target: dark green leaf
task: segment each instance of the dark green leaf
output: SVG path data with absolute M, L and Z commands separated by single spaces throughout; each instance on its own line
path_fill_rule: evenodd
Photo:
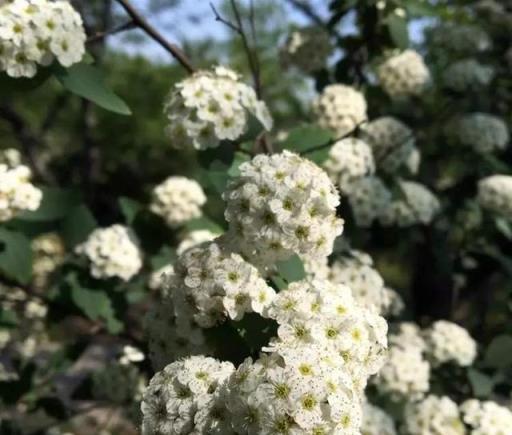
M 292 257 L 285 261 L 277 262 L 277 270 L 281 278 L 287 281 L 288 283 L 301 280 L 305 278 L 305 270 L 302 261 L 298 255 L 294 254 Z
M 127 224 L 127 225 L 131 225 L 135 219 L 138 213 L 143 209 L 143 205 L 136 201 L 126 197 L 119 197 L 119 206 Z
M 386 20 L 389 32 L 392 40 L 397 47 L 403 50 L 409 47 L 409 38 L 408 27 L 406 18 L 400 16 L 393 13 L 388 16 Z
M 508 240 L 512 240 L 512 222 L 506 219 L 500 217 L 495 219 L 495 223 L 497 230 L 505 236 Z
M 97 227 L 97 222 L 89 209 L 84 205 L 79 205 L 70 211 L 61 224 L 61 229 L 62 235 L 68 247 L 73 248 L 77 245 L 85 241 L 90 233 Z
M 249 161 L 251 158 L 248 154 L 238 151 L 235 154 L 232 164 L 228 171 L 228 175 L 231 177 L 236 177 L 240 175 L 240 173 L 239 166 L 243 163 Z
M 15 311 L 5 308 L 0 307 L 0 325 L 5 326 L 14 326 L 18 324 L 18 317 Z
M 51 74 L 50 69 L 48 68 L 40 68 L 37 74 L 34 78 L 14 78 L 10 77 L 4 72 L 0 73 L 0 95 L 5 96 L 13 94 L 17 92 L 26 92 L 31 91 L 36 89 L 47 81 Z
M 27 237 L 20 233 L 11 231 L 4 229 L 0 229 L 0 271 L 9 278 L 13 279 L 22 284 L 27 284 L 31 281 L 32 267 L 32 253 L 30 241 Z
M 488 367 L 497 368 L 504 368 L 512 366 L 512 336 L 508 335 L 501 335 L 496 337 L 495 337 L 488 347 L 485 356 L 484 362 Z
M 69 68 L 55 68 L 55 75 L 59 81 L 66 89 L 75 94 L 91 101 L 104 109 L 123 115 L 130 115 L 131 111 L 124 101 L 105 85 L 103 76 L 100 70 L 91 65 L 83 63 L 73 65 Z
M 281 143 L 282 148 L 297 152 L 302 153 L 317 147 L 328 144 L 334 137 L 332 132 L 313 125 L 304 125 L 290 131 L 290 132 L 286 140 Z
M 173 263 L 176 259 L 176 253 L 174 249 L 168 246 L 163 246 L 160 250 L 155 256 L 151 257 L 150 262 L 153 269 L 159 269 L 169 264 Z
M 25 212 L 18 216 L 18 220 L 35 221 L 49 221 L 61 219 L 72 209 L 80 203 L 80 195 L 75 191 L 64 189 L 41 187 L 43 194 L 42 202 L 38 210 Z
M 208 230 L 214 233 L 222 234 L 223 232 L 222 227 L 207 217 L 203 216 L 189 221 L 185 225 L 186 230 L 189 231 L 204 230 Z
M 489 396 L 492 392 L 494 388 L 495 383 L 493 378 L 475 369 L 470 368 L 468 371 L 468 376 L 474 395 L 479 398 L 485 398 Z

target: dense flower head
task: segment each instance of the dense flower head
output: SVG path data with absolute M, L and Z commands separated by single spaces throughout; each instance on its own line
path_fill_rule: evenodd
M 395 345 L 405 347 L 414 347 L 418 348 L 420 352 L 424 352 L 427 345 L 423 336 L 422 331 L 419 326 L 415 323 L 411 322 L 400 322 L 396 327 L 392 334 L 388 335 L 388 340 L 390 345 Z
M 410 402 L 406 405 L 404 418 L 407 434 L 414 435 L 465 435 L 465 429 L 460 417 L 460 413 L 457 404 L 448 397 L 444 396 L 440 397 L 432 395 L 429 395 L 422 400 L 415 402 Z
M 451 362 L 461 366 L 470 366 L 476 358 L 477 352 L 477 344 L 467 331 L 467 330 L 454 323 L 444 320 L 440 320 L 433 323 L 431 327 L 424 331 L 424 335 L 427 345 L 426 349 L 428 357 L 434 365 Z
M 388 203 L 383 212 L 379 217 L 381 223 L 386 226 L 390 226 L 395 225 L 400 227 L 404 227 L 419 224 L 429 224 L 433 220 L 440 210 L 440 203 L 437 197 L 424 185 L 415 182 L 399 180 L 400 195 L 396 197 Z
M 68 1 L 30 0 L 16 0 L 0 5 L 0 71 L 6 71 L 10 77 L 32 77 L 36 75 L 38 65 L 48 66 L 56 59 L 62 66 L 67 67 L 80 61 L 85 53 L 85 45 L 86 37 L 81 17 Z
M 489 114 L 476 112 L 468 114 L 450 121 L 446 127 L 447 134 L 453 137 L 463 145 L 467 146 L 480 153 L 487 153 L 502 150 L 506 148 L 510 139 L 509 130 L 505 122 L 500 118 Z
M 240 165 L 240 176 L 231 182 L 223 196 L 227 204 L 225 215 L 231 235 L 235 239 L 237 247 L 251 262 L 260 266 L 274 265 L 277 260 L 285 260 L 294 254 L 317 258 L 329 255 L 332 251 L 334 239 L 343 231 L 343 221 L 336 217 L 336 208 L 339 203 L 339 194 L 326 173 L 313 163 L 290 152 L 284 150 L 281 154 L 267 155 L 258 155 L 250 161 Z
M 33 239 L 31 244 L 33 255 L 33 277 L 34 285 L 38 288 L 44 288 L 48 282 L 49 277 L 64 261 L 66 251 L 64 241 L 58 233 L 44 233 Z
M 142 255 L 136 237 L 130 229 L 120 224 L 116 224 L 106 228 L 99 228 L 95 230 L 88 236 L 87 240 L 75 248 L 76 252 L 81 255 L 86 257 L 90 263 L 90 270 L 93 277 L 103 279 L 117 277 L 124 281 L 128 281 L 136 275 L 142 267 Z
M 320 95 L 314 100 L 312 108 L 318 123 L 322 127 L 332 130 L 338 137 L 342 137 L 353 131 L 363 122 L 367 119 L 367 104 L 365 98 L 362 93 L 349 86 L 338 84 L 333 84 L 325 87 Z
M 384 116 L 362 125 L 360 129 L 360 137 L 371 146 L 374 155 L 376 166 L 384 171 L 392 173 L 402 166 L 408 166 L 415 157 L 413 153 L 418 152 L 415 143 L 415 139 L 412 130 L 402 122 L 395 117 Z
M 193 356 L 186 359 L 169 364 L 152 378 L 144 393 L 141 408 L 143 416 L 142 431 L 143 435 L 179 435 L 208 433 L 225 434 L 229 433 L 229 420 L 225 416 L 215 412 L 219 406 L 224 406 L 225 397 L 223 385 L 234 370 L 233 364 L 226 362 L 220 362 L 212 358 L 200 356 Z
M 153 189 L 152 196 L 152 200 L 150 206 L 151 211 L 161 216 L 170 227 L 175 227 L 180 225 L 187 221 L 201 216 L 202 212 L 201 207 L 205 204 L 207 199 L 200 185 L 196 181 L 180 176 L 171 176 Z
M 236 140 L 246 132 L 249 124 L 249 115 L 255 116 L 267 130 L 271 129 L 273 122 L 266 105 L 263 101 L 258 100 L 256 93 L 251 87 L 241 82 L 241 77 L 233 71 L 227 68 L 219 66 L 210 71 L 200 71 L 178 83 L 165 104 L 164 111 L 169 123 L 166 129 L 174 147 L 193 147 L 199 150 L 209 148 L 217 147 L 222 140 Z
M 472 54 L 488 50 L 492 44 L 491 39 L 487 33 L 481 28 L 477 26 L 451 23 L 444 23 L 429 30 L 429 38 L 434 45 L 445 50 L 453 51 L 458 54 Z
M 173 301 L 175 314 L 179 318 L 189 318 L 202 327 L 208 328 L 229 318 L 235 320 L 240 320 L 245 313 L 254 312 L 264 315 L 275 295 L 274 290 L 268 286 L 255 267 L 248 263 L 238 254 L 230 252 L 222 243 L 221 239 L 203 244 L 185 251 L 174 264 L 175 272 L 169 281 L 168 297 Z
M 512 426 L 512 410 L 491 401 L 481 401 L 474 399 L 470 399 L 463 403 L 460 408 L 463 415 L 463 420 L 470 428 L 468 435 L 488 435 L 486 434 L 504 435 L 510 433 Z
M 31 171 L 27 166 L 20 164 L 19 154 L 13 150 L 7 150 L 0 153 L 0 222 L 5 222 L 15 217 L 24 211 L 33 211 L 39 208 L 42 198 L 42 192 L 30 182 L 31 176 Z
M 174 275 L 174 266 L 171 264 L 167 264 L 160 267 L 153 271 L 150 275 L 147 284 L 149 289 L 158 291 L 162 294 L 166 293 L 167 288 L 167 284 L 171 276 Z
M 344 192 L 350 188 L 352 181 L 361 177 L 370 175 L 375 172 L 375 165 L 372 150 L 369 145 L 360 139 L 352 138 L 346 138 L 334 143 L 329 152 L 328 157 L 322 165 L 332 180 L 339 185 L 341 191 Z
M 423 92 L 430 81 L 430 73 L 424 62 L 420 54 L 413 50 L 409 49 L 397 54 L 392 55 L 379 65 L 377 72 L 378 79 L 385 92 L 393 98 L 397 98 L 410 96 L 419 95 Z
M 281 61 L 285 67 L 293 66 L 306 73 L 311 73 L 319 70 L 325 67 L 328 58 L 332 51 L 332 46 L 330 42 L 329 35 L 325 30 L 319 27 L 307 27 L 292 31 L 288 37 L 280 52 Z
M 493 175 L 480 180 L 478 184 L 478 196 L 477 194 L 478 203 L 484 208 L 500 215 L 510 218 L 512 218 L 512 176 L 504 175 Z
M 205 242 L 212 241 L 221 234 L 205 229 L 203 230 L 194 230 L 186 233 L 182 238 L 178 246 L 176 251 L 177 255 L 180 255 L 188 249 L 199 245 Z
M 479 90 L 490 84 L 494 76 L 494 69 L 490 66 L 483 65 L 473 58 L 461 60 L 450 65 L 443 73 L 443 82 L 446 87 L 454 91 L 463 92 L 471 90 Z
M 393 420 L 390 415 L 380 408 L 371 404 L 366 400 L 363 405 L 363 415 L 361 429 L 361 435 L 397 435 L 397 431 Z
M 352 184 L 348 195 L 348 199 L 356 224 L 361 227 L 368 227 L 381 216 L 389 205 L 392 199 L 392 194 L 381 179 L 376 176 L 370 176 L 355 180 Z

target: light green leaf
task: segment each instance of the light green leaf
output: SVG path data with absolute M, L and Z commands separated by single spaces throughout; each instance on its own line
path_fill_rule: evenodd
M 22 284 L 27 284 L 30 282 L 32 273 L 32 253 L 30 241 L 26 236 L 21 233 L 11 231 L 4 229 L 0 229 L 0 271 L 7 277 L 13 279 Z
M 505 236 L 508 240 L 512 240 L 512 222 L 504 218 L 500 217 L 499 217 L 495 219 L 495 225 L 498 231 Z
M 207 217 L 203 216 L 198 218 L 191 220 L 185 223 L 185 227 L 187 231 L 208 230 L 214 233 L 222 234 L 224 231 L 222 227 Z
M 408 26 L 406 18 L 400 16 L 392 12 L 386 19 L 387 24 L 388 28 L 391 38 L 396 46 L 397 47 L 403 50 L 409 47 L 409 37 Z
M 68 247 L 73 248 L 86 240 L 88 236 L 97 226 L 97 222 L 91 212 L 86 206 L 82 204 L 72 209 L 61 223 L 61 229 L 62 235 Z
M 494 388 L 495 382 L 493 378 L 475 369 L 470 368 L 468 371 L 468 376 L 473 392 L 474 396 L 481 398 L 485 398 L 489 396 L 492 392 Z
M 130 115 L 132 112 L 125 102 L 110 89 L 105 85 L 103 76 L 100 70 L 93 66 L 85 63 L 81 63 L 73 65 L 69 68 L 55 67 L 55 75 L 58 80 L 66 89 L 75 94 L 84 98 L 109 111 L 124 115 Z
M 61 219 L 72 209 L 80 203 L 80 196 L 76 191 L 65 189 L 42 187 L 43 198 L 39 208 L 34 211 L 28 211 L 23 213 L 18 216 L 18 220 L 33 221 L 49 221 Z
M 493 368 L 504 368 L 512 366 L 512 336 L 508 335 L 499 335 L 493 339 L 488 347 L 486 352 L 484 361 L 487 366 Z
M 138 213 L 143 209 L 143 205 L 135 200 L 125 197 L 119 197 L 119 205 L 122 213 L 125 218 L 127 224 L 130 225 L 133 223 Z
M 153 269 L 156 270 L 174 262 L 176 259 L 176 254 L 175 249 L 168 246 L 163 246 L 157 254 L 151 257 L 150 262 Z
M 294 254 L 292 257 L 285 261 L 278 262 L 276 266 L 280 277 L 289 283 L 291 282 L 298 281 L 304 279 L 306 275 L 304 267 L 302 261 L 298 255 Z
M 304 125 L 290 131 L 288 136 L 281 144 L 282 148 L 300 153 L 302 153 L 327 144 L 335 138 L 332 132 L 314 125 Z
M 232 162 L 231 166 L 228 171 L 228 175 L 231 177 L 236 177 L 240 175 L 240 172 L 239 167 L 241 164 L 246 162 L 250 160 L 251 158 L 249 155 L 243 152 L 237 151 L 234 156 L 233 162 Z

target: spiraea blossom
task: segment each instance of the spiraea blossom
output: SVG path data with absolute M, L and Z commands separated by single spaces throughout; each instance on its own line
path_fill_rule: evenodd
M 367 103 L 362 93 L 349 86 L 338 84 L 326 86 L 318 97 L 313 102 L 312 108 L 316 118 L 317 122 L 321 127 L 332 130 L 338 137 L 342 137 L 353 131 L 363 122 L 367 119 Z
M 241 82 L 241 77 L 233 71 L 227 68 L 219 66 L 210 71 L 200 71 L 178 83 L 165 104 L 164 111 L 169 123 L 166 130 L 174 148 L 193 147 L 200 150 L 210 148 L 217 147 L 222 140 L 236 140 L 247 130 L 250 114 L 259 120 L 266 130 L 271 130 L 273 122 L 266 105 L 263 101 L 258 100 L 256 93 L 251 87 Z
M 385 92 L 393 98 L 398 98 L 419 95 L 425 90 L 430 81 L 430 73 L 420 54 L 413 50 L 409 49 L 397 54 L 392 55 L 381 64 L 377 70 L 377 75 L 380 83 Z
M 31 171 L 27 166 L 20 164 L 19 154 L 13 150 L 6 150 L 0 154 L 2 162 L 0 164 L 0 222 L 5 222 L 15 217 L 24 211 L 33 211 L 39 208 L 42 198 L 42 192 L 30 182 L 31 176 Z
M 231 182 L 223 196 L 227 204 L 225 215 L 232 238 L 235 238 L 237 248 L 252 262 L 260 266 L 274 265 L 277 260 L 285 260 L 295 253 L 302 256 L 320 258 L 329 255 L 332 251 L 334 239 L 342 233 L 343 221 L 336 217 L 336 208 L 339 203 L 339 195 L 327 174 L 312 162 L 288 151 L 278 154 L 257 156 L 250 161 L 240 165 L 240 176 Z
M 395 172 L 402 166 L 408 167 L 412 160 L 420 156 L 415 144 L 415 139 L 412 130 L 402 122 L 395 117 L 384 116 L 362 125 L 360 129 L 360 137 L 371 146 L 374 155 L 376 166 L 384 171 L 391 173 Z M 417 170 L 414 164 L 410 168 L 413 173 Z
M 444 320 L 440 320 L 433 323 L 424 333 L 425 340 L 427 344 L 426 349 L 427 355 L 434 365 L 450 362 L 462 366 L 470 366 L 476 358 L 477 352 L 477 345 L 474 339 L 470 335 L 467 330 L 454 323 Z
M 150 206 L 150 210 L 163 218 L 170 227 L 176 227 L 190 220 L 201 216 L 202 212 L 201 208 L 206 202 L 206 197 L 200 185 L 196 181 L 180 176 L 171 176 L 153 189 L 152 196 L 152 200 Z
M 415 402 L 410 402 L 406 405 L 404 418 L 405 422 L 404 426 L 408 435 L 465 435 L 466 433 L 464 426 L 461 420 L 459 409 L 456 403 L 446 396 L 440 397 L 430 395 L 419 401 Z
M 512 217 L 512 176 L 504 175 L 493 175 L 480 180 L 478 184 L 478 192 L 477 199 L 479 204 L 484 208 L 500 215 L 510 218 Z
M 5 71 L 10 77 L 32 77 L 36 75 L 38 66 L 48 66 L 56 59 L 62 66 L 67 67 L 80 61 L 85 53 L 85 45 L 86 37 L 81 17 L 67 1 L 32 0 L 15 0 L 7 3 L 0 3 L 0 71 Z
M 464 25 L 453 23 L 444 23 L 433 28 L 428 31 L 428 37 L 433 44 L 438 47 L 461 54 L 472 54 L 488 50 L 492 44 L 491 39 L 487 33 L 479 26 L 468 25 Z
M 319 70 L 325 67 L 328 58 L 332 51 L 329 35 L 323 28 L 317 27 L 307 27 L 292 31 L 286 41 L 280 52 L 281 61 L 285 67 L 293 66 L 306 73 L 311 73 Z
M 446 87 L 454 91 L 463 92 L 471 90 L 479 90 L 490 84 L 494 76 L 494 69 L 489 66 L 483 65 L 473 58 L 469 58 L 458 61 L 449 66 L 443 73 L 443 82 Z
M 351 183 L 356 179 L 373 174 L 375 170 L 375 165 L 372 150 L 368 144 L 361 140 L 354 138 L 345 138 L 335 143 L 329 151 L 328 157 L 322 165 L 332 180 L 339 185 L 341 191 L 345 192 L 350 189 Z
M 361 435 L 397 435 L 397 431 L 393 420 L 390 415 L 380 408 L 371 404 L 366 400 L 363 405 L 363 416 L 361 428 Z
M 201 244 L 205 242 L 211 241 L 218 237 L 221 234 L 208 230 L 197 230 L 191 231 L 187 233 L 182 237 L 181 241 L 178 246 L 176 251 L 179 256 L 188 249 Z
M 91 233 L 86 241 L 75 248 L 78 254 L 86 257 L 90 264 L 90 272 L 93 277 L 101 279 L 106 279 L 116 277 L 124 281 L 128 281 L 138 273 L 142 266 L 142 254 L 139 248 L 137 239 L 130 229 L 120 224 L 116 224 L 109 227 L 96 229 Z
M 171 278 L 169 283 L 168 296 L 174 303 L 176 317 L 192 318 L 199 326 L 207 328 L 223 321 L 227 318 L 239 320 L 243 317 L 245 313 L 254 312 L 264 315 L 275 295 L 274 291 L 261 277 L 257 269 L 237 254 L 231 252 L 225 248 L 221 240 L 203 244 L 185 251 L 174 265 L 175 273 Z
M 423 336 L 422 330 L 420 328 L 416 323 L 410 322 L 401 322 L 397 325 L 395 325 L 395 329 L 392 334 L 388 335 L 388 340 L 390 345 L 395 345 L 405 347 L 414 347 L 418 348 L 420 352 L 424 352 L 427 345 Z
M 510 137 L 508 128 L 506 124 L 501 118 L 485 113 L 471 113 L 455 119 L 449 122 L 446 127 L 446 131 L 447 135 L 454 137 L 456 141 L 480 153 L 486 153 L 503 150 L 507 147 Z
M 163 293 L 167 288 L 167 284 L 170 278 L 174 273 L 174 266 L 171 264 L 167 264 L 153 271 L 149 277 L 147 285 L 152 290 L 157 290 Z
M 440 203 L 436 196 L 425 186 L 416 182 L 400 180 L 398 184 L 401 191 L 399 196 L 390 201 L 379 217 L 381 224 L 387 226 L 394 226 L 405 227 L 418 224 L 429 224 L 436 216 L 440 210 Z
M 354 181 L 351 186 L 348 199 L 356 224 L 361 227 L 369 227 L 381 216 L 389 205 L 392 199 L 392 195 L 381 179 L 376 176 L 369 176 Z
M 38 288 L 43 288 L 47 285 L 49 277 L 64 261 L 66 250 L 64 241 L 58 233 L 44 233 L 33 240 L 31 245 L 33 254 L 33 277 L 34 285 Z
M 463 415 L 463 420 L 469 428 L 468 435 L 481 435 L 494 434 L 498 435 L 510 433 L 512 426 L 512 410 L 491 401 L 481 401 L 474 399 L 470 399 L 463 403 L 460 408 Z

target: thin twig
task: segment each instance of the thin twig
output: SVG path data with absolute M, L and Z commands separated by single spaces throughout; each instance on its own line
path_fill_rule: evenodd
M 106 31 L 98 32 L 87 39 L 87 43 L 93 43 L 104 40 L 106 37 L 118 34 L 131 29 L 137 27 L 133 19 Z
M 302 1 L 296 0 L 285 0 L 290 4 L 300 11 L 313 22 L 318 25 L 328 27 L 324 21 L 321 16 L 316 13 L 311 6 L 306 3 Z
M 133 21 L 135 25 L 141 29 L 157 42 L 167 51 L 191 74 L 195 72 L 195 69 L 190 61 L 187 57 L 181 50 L 181 49 L 174 44 L 170 42 L 160 33 L 140 14 L 137 11 L 128 0 L 116 0 L 123 8 Z

